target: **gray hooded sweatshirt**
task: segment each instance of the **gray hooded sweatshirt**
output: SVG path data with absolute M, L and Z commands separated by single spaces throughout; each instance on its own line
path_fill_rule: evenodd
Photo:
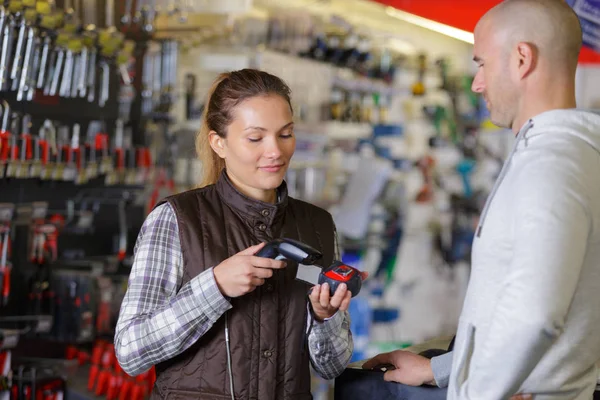
M 588 400 L 592 398 L 598 375 L 595 364 L 600 360 L 600 115 L 580 110 L 554 110 L 538 115 L 527 122 L 517 136 L 513 150 L 505 164 L 481 216 L 472 251 L 472 272 L 459 324 L 454 351 L 431 362 L 439 386 L 448 385 L 448 399 L 506 400 L 515 393 L 532 393 L 535 400 Z

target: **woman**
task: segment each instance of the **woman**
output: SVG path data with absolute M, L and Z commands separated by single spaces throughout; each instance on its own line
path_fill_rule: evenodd
M 299 240 L 323 252 L 323 265 L 328 265 L 337 256 L 335 227 L 331 215 L 318 207 L 288 197 L 284 177 L 295 149 L 290 90 L 279 78 L 261 71 L 247 69 L 221 75 L 214 84 L 207 99 L 202 128 L 197 138 L 197 149 L 204 166 L 202 188 L 169 197 L 149 214 L 139 234 L 128 289 L 121 308 L 115 339 L 116 358 L 127 373 L 136 375 L 156 365 L 157 379 L 152 398 L 185 399 L 311 399 L 309 364 L 325 379 L 332 379 L 341 373 L 349 361 L 353 348 L 347 311 L 351 294 L 343 284 L 331 298 L 327 285 L 312 287 L 295 279 L 297 266 L 292 263 L 253 256 L 270 240 L 283 237 Z

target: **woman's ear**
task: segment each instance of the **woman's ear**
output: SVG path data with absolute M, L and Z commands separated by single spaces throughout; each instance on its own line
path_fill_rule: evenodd
M 224 158 L 225 158 L 225 139 L 217 134 L 215 131 L 210 131 L 209 134 L 209 141 L 212 148 L 219 157 Z

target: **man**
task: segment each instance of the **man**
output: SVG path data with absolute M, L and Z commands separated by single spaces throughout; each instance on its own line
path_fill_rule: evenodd
M 459 323 L 454 351 L 431 360 L 401 351 L 379 355 L 364 365 L 365 369 L 386 363 L 394 364 L 396 369 L 387 373 L 385 379 L 412 385 L 431 383 L 448 388 L 448 399 L 505 399 L 517 393 L 532 394 L 534 399 L 592 399 L 597 378 L 596 363 L 600 358 L 600 211 L 600 116 L 575 109 L 575 73 L 583 36 L 579 22 L 572 9 L 563 0 L 507 0 L 489 11 L 479 22 L 475 30 L 474 60 L 479 68 L 471 89 L 483 95 L 495 125 L 512 129 L 516 136 L 514 148 L 505 164 L 483 211 L 473 244 L 471 277 Z

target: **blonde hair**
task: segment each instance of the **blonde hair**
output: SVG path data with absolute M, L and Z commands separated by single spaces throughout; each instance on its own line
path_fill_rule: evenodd
M 253 97 L 274 94 L 281 96 L 288 102 L 291 111 L 291 91 L 285 82 L 279 78 L 266 72 L 253 69 L 244 69 L 219 75 L 209 90 L 206 98 L 201 127 L 195 141 L 197 155 L 202 163 L 202 177 L 199 187 L 203 187 L 216 183 L 220 175 L 225 168 L 225 160 L 218 155 L 212 148 L 210 142 L 210 135 L 212 131 L 225 139 L 227 130 L 233 118 L 232 114 L 233 108 L 243 101 Z

